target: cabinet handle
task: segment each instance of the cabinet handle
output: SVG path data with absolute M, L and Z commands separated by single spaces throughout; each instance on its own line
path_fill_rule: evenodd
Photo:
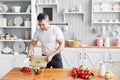
M 110 52 L 109 57 L 110 61 L 112 58 L 112 54 Z
M 86 53 L 84 53 L 84 59 L 86 59 Z
M 80 52 L 80 57 L 79 57 L 81 60 L 81 54 Z

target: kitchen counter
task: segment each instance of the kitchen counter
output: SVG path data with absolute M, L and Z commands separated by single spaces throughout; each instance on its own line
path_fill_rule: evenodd
M 49 69 L 45 69 L 43 73 L 42 71 L 42 73 L 38 75 L 34 75 L 32 72 L 28 73 L 24 73 L 20 71 L 20 68 L 15 68 L 13 69 L 0 80 L 82 80 L 84 79 L 77 78 L 73 78 L 71 75 L 71 69 L 65 68 L 67 69 L 51 69 L 53 68 Z M 91 80 L 105 80 L 105 78 L 103 77 L 98 77 L 98 71 L 99 70 L 93 69 L 90 71 L 94 72 L 95 76 L 94 77 L 93 76 Z M 109 79 L 110 80 L 118 80 L 117 77 L 114 76 L 113 78 Z
M 111 46 L 107 47 L 103 46 L 99 47 L 101 46 L 85 46 L 73 47 L 65 46 L 65 48 L 101 48 L 112 49 L 110 48 L 116 49 L 120 49 L 120 47 L 116 46 Z M 42 46 L 35 46 L 37 48 Z

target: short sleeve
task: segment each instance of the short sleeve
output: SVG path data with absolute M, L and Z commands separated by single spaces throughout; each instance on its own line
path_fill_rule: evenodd
M 55 31 L 56 35 L 56 39 L 59 40 L 60 39 L 64 39 L 63 33 L 62 33 L 61 29 L 57 27 Z
M 38 32 L 37 31 L 34 33 L 33 40 L 37 41 L 38 39 Z

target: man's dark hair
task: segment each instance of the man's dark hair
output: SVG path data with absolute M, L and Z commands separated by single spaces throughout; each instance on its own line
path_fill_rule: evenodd
M 44 20 L 49 21 L 49 18 L 47 14 L 45 13 L 39 13 L 38 17 L 37 15 L 37 20 L 40 21 Z

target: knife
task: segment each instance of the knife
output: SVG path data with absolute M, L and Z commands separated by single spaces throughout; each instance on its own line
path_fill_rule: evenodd
M 29 58 L 27 58 L 24 60 L 24 64 L 25 63 L 29 62 Z

